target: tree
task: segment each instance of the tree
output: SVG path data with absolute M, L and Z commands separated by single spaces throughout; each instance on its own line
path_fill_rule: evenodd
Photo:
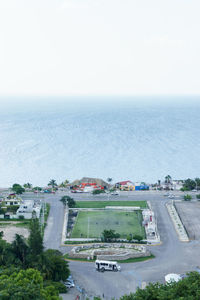
M 171 178 L 172 179 L 170 175 L 166 175 L 168 176 L 165 176 L 165 182 L 168 186 L 171 182 Z
M 1 290 L 0 299 L 17 300 L 35 300 L 33 299 L 42 300 L 59 300 L 58 291 L 52 286 L 43 287 L 43 279 L 39 271 L 34 269 L 29 269 L 25 270 L 16 271 L 10 275 L 2 274 L 1 272 L 0 281 L 0 292 Z
M 184 195 L 184 200 L 187 201 L 191 201 L 192 197 L 191 195 L 187 194 L 188 195 Z
M 15 183 L 14 185 L 13 183 L 12 190 L 12 191 L 16 193 L 17 194 L 21 194 L 26 191 L 25 190 L 20 184 Z
M 31 189 L 32 188 L 32 184 L 28 183 L 26 183 L 22 186 L 26 189 L 27 187 L 27 189 Z
M 115 233 L 115 230 L 109 229 L 111 230 L 105 230 L 102 232 L 103 240 L 106 242 L 110 242 L 115 240 L 119 238 L 120 238 L 120 234 L 119 233 Z
M 12 251 L 11 245 L 1 238 L 0 241 L 0 266 L 9 266 L 13 264 L 15 259 L 15 257 Z
M 22 235 L 17 234 L 15 235 L 15 239 L 12 243 L 12 250 L 15 256 L 17 262 L 19 261 L 23 268 L 27 265 L 27 257 L 30 252 L 30 248 L 29 248 L 25 239 Z
M 33 216 L 30 222 L 30 224 L 29 228 L 30 234 L 28 240 L 28 244 L 30 248 L 30 251 L 33 261 L 35 261 L 37 260 L 37 256 L 41 254 L 43 251 L 43 240 L 40 229 L 39 221 L 35 214 L 33 214 Z
M 36 186 L 37 187 L 33 187 L 33 190 L 42 191 L 42 187 Z
M 135 234 L 134 236 L 133 234 L 133 240 L 135 240 L 139 241 L 139 242 L 143 240 L 143 237 L 139 235 Z
M 68 262 L 65 260 L 60 251 L 52 249 L 48 249 L 43 253 L 41 262 L 40 267 L 41 272 L 43 273 L 46 280 L 58 281 L 63 280 L 61 281 L 65 281 L 70 274 L 69 268 L 68 266 Z
M 196 182 L 193 180 L 189 178 L 188 179 L 184 181 L 183 188 L 184 191 L 187 191 L 192 190 L 196 188 Z
M 113 179 L 109 177 L 108 176 L 107 180 L 109 183 L 110 185 Z
M 74 199 L 69 196 L 63 196 L 60 200 L 63 204 L 64 206 L 68 205 L 69 208 L 72 208 L 76 206 L 76 203 Z
M 199 190 L 200 188 L 200 178 L 195 178 L 196 188 L 195 186 L 196 190 Z
M 176 299 L 183 300 L 193 300 L 200 299 L 200 277 L 199 273 L 195 272 L 190 272 L 192 273 L 188 274 L 186 278 L 177 282 L 173 282 L 169 284 L 151 283 L 144 289 L 142 289 L 138 288 L 135 294 L 131 293 L 130 295 L 125 295 L 120 298 L 120 300 L 144 300 L 142 299 L 151 300 L 163 300 L 167 299 L 172 300 Z
M 57 185 L 56 180 L 52 179 L 51 179 L 48 184 L 48 186 L 52 186 L 50 187 L 55 188 Z

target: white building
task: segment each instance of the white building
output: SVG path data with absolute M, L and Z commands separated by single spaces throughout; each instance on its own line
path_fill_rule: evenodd
M 31 219 L 32 217 L 32 213 L 35 212 L 38 219 L 40 215 L 41 205 L 34 205 L 34 201 L 30 200 L 27 200 L 25 201 L 24 202 L 20 204 L 20 206 L 17 211 L 16 214 L 18 218 L 21 216 L 22 216 L 26 219 Z

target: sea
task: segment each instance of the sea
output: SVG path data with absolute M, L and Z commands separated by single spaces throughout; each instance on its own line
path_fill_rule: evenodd
M 43 97 L 4 98 L 0 98 L 0 187 L 8 187 L 15 183 L 23 184 L 29 182 L 36 186 L 46 186 L 51 179 L 55 179 L 59 183 L 67 179 L 71 181 L 85 177 L 92 177 L 106 179 L 110 177 L 116 182 L 122 180 L 130 180 L 137 182 L 155 183 L 159 180 L 164 180 L 165 175 L 170 175 L 174 179 L 182 179 L 200 177 L 200 97 L 185 96 L 173 97 L 116 97 L 83 97 L 69 98 Z

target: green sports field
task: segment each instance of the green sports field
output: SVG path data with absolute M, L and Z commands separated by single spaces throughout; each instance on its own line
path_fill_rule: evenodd
M 107 206 L 126 206 L 133 207 L 135 206 L 143 208 L 147 208 L 147 202 L 145 201 L 76 201 L 76 207 L 79 208 L 104 208 Z
M 128 212 L 120 211 L 112 211 L 80 211 L 78 214 L 72 233 L 71 238 L 97 238 L 101 237 L 101 235 L 104 229 L 112 229 L 116 231 L 116 232 L 120 234 L 120 238 L 126 238 L 128 234 L 138 234 L 145 238 L 145 231 L 141 224 L 142 222 L 142 216 L 141 211 Z

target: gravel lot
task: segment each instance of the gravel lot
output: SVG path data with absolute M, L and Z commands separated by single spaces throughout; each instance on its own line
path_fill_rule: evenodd
M 4 235 L 3 238 L 4 239 L 8 242 L 10 243 L 11 242 L 15 239 L 15 235 L 17 234 L 22 235 L 26 238 L 28 238 L 29 234 L 29 232 L 27 228 L 17 227 L 13 225 L 8 225 L 6 226 L 0 226 L 0 231 L 3 231 Z

